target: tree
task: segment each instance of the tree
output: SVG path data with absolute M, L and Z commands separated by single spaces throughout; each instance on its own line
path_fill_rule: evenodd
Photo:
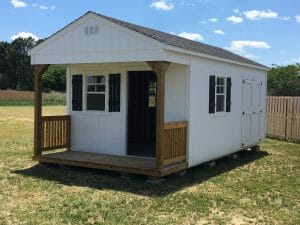
M 7 42 L 0 42 L 0 89 L 7 89 L 7 88 L 9 85 L 9 80 L 10 68 L 8 65 L 8 60 L 10 48 L 10 44 Z
M 36 41 L 30 37 L 25 39 L 21 38 L 15 39 L 12 43 L 4 42 L 0 42 L 0 89 L 29 90 L 33 90 L 34 71 L 34 67 L 30 63 L 30 56 L 28 56 L 28 51 L 34 46 L 44 40 L 40 40 Z M 65 91 L 65 76 L 66 72 L 65 69 L 56 67 L 50 67 L 43 77 L 44 91 Z
M 43 75 L 42 79 L 42 83 L 43 91 L 46 92 L 53 91 L 57 91 L 64 92 L 66 88 L 66 69 L 61 67 L 58 67 L 50 66 L 47 70 Z
M 33 88 L 33 68 L 30 64 L 30 58 L 27 53 L 29 49 L 34 46 L 35 42 L 32 38 L 23 39 L 19 38 L 10 43 L 6 42 L 0 42 L 0 89 L 5 89 L 32 90 Z
M 283 96 L 300 96 L 300 64 L 294 64 L 296 65 L 280 66 L 276 66 L 271 69 L 268 73 L 268 95 Z

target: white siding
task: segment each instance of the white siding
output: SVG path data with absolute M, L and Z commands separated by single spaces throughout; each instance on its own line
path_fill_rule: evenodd
M 257 80 L 263 82 L 263 93 L 261 98 L 263 109 L 263 115 L 262 122 L 264 125 L 265 107 L 265 84 L 265 73 L 266 72 L 254 69 L 250 69 L 240 66 L 209 60 L 202 59 L 197 57 L 192 57 L 191 60 L 189 86 L 190 84 L 189 116 L 189 145 L 188 162 L 190 167 L 237 151 L 242 149 L 241 127 L 242 99 L 242 81 L 245 77 Z M 209 114 L 209 75 L 224 76 L 232 77 L 232 99 L 231 112 L 229 113 L 215 114 Z M 262 135 L 264 132 L 264 127 L 262 124 L 261 129 Z M 254 145 L 258 143 L 250 143 Z
M 95 15 L 86 15 L 85 17 L 75 22 L 63 30 L 51 37 L 39 46 L 31 51 L 31 59 L 32 64 L 62 64 L 87 63 L 110 62 L 128 62 L 152 60 L 162 60 L 162 56 L 163 51 L 157 42 L 127 29 L 105 20 Z M 90 27 L 94 27 L 98 25 L 98 33 L 86 34 L 85 29 Z
M 187 105 L 187 90 L 188 66 L 177 64 L 172 63 L 169 68 L 166 74 L 165 89 L 165 122 L 180 121 L 187 120 L 187 111 L 186 113 Z

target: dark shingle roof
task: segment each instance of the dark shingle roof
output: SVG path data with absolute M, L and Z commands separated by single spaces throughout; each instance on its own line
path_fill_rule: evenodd
M 268 67 L 254 61 L 238 55 L 224 49 L 206 44 L 184 38 L 178 36 L 163 32 L 153 29 L 141 26 L 102 15 L 94 12 L 90 12 L 110 21 L 124 27 L 156 40 L 163 43 L 168 45 L 177 47 L 205 54 L 230 60 L 237 62 L 244 63 L 256 66 L 265 68 L 267 69 Z

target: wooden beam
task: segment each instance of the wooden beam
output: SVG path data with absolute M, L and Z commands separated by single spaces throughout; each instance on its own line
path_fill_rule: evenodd
M 44 65 L 35 65 L 34 74 L 35 81 L 34 82 L 34 156 L 42 155 L 41 154 L 41 127 L 42 107 L 42 89 L 41 85 L 42 75 L 47 69 L 50 65 L 46 65 L 42 64 Z
M 163 169 L 164 165 L 164 108 L 165 86 L 165 75 L 168 68 L 170 64 L 170 62 L 160 61 L 147 61 L 147 63 L 157 75 L 157 86 L 156 107 L 156 166 L 157 170 L 161 171 Z

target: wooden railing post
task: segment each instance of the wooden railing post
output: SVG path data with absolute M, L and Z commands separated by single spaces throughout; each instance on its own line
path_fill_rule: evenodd
M 47 69 L 50 65 L 35 65 L 34 74 L 34 80 L 35 78 L 34 85 L 34 156 L 38 156 L 41 155 L 41 127 L 42 107 L 42 86 L 41 88 L 42 75 Z
M 165 75 L 168 68 L 170 64 L 170 62 L 160 61 L 147 61 L 147 63 L 157 75 L 157 86 L 156 107 L 156 164 L 157 170 L 162 170 L 164 166 L 164 135 L 165 137 L 164 130 L 164 108 L 165 86 Z

